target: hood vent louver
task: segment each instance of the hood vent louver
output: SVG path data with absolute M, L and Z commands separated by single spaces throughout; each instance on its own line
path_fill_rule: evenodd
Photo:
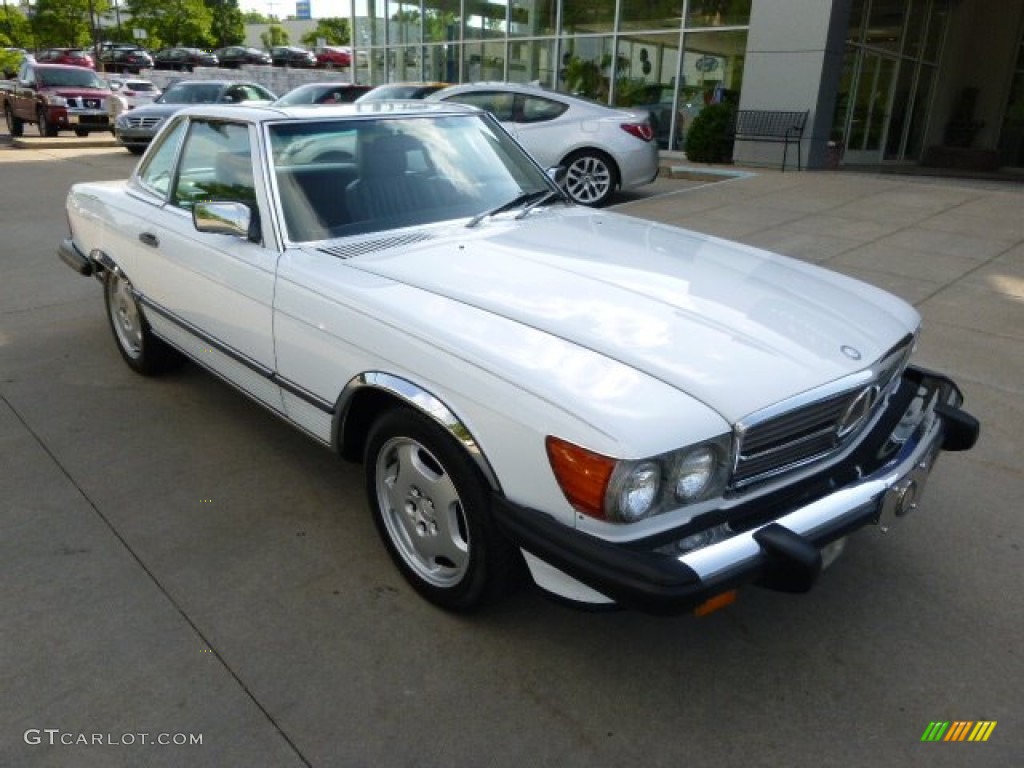
M 324 253 L 343 259 L 349 259 L 354 257 L 410 245 L 432 239 L 430 234 L 414 232 L 406 234 L 366 240 L 322 247 L 317 249 Z

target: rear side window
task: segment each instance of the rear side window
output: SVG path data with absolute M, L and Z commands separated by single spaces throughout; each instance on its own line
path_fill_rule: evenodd
M 522 105 L 521 114 L 515 122 L 531 123 L 548 121 L 557 118 L 568 109 L 568 105 L 558 101 L 538 96 L 522 96 Z
M 453 96 L 449 100 L 476 107 L 489 112 L 500 121 L 511 122 L 514 118 L 514 107 L 515 95 L 510 93 L 486 91 L 464 93 Z

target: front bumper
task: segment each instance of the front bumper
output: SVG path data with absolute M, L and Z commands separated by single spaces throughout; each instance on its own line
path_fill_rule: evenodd
M 956 385 L 946 377 L 912 367 L 905 375 L 905 386 L 914 388 L 926 406 L 914 431 L 900 442 L 880 465 L 863 474 L 859 467 L 831 466 L 827 474 L 841 477 L 856 469 L 856 478 L 797 504 L 718 543 L 679 555 L 665 554 L 665 547 L 643 542 L 613 543 L 565 526 L 548 515 L 498 498 L 496 502 L 498 523 L 515 544 L 566 575 L 622 605 L 654 613 L 673 613 L 692 609 L 718 595 L 749 582 L 794 593 L 809 590 L 822 570 L 821 548 L 870 523 L 886 531 L 893 521 L 914 509 L 940 450 L 969 450 L 978 436 L 979 422 L 959 408 L 963 399 Z
M 52 107 L 49 116 L 53 124 L 65 129 L 71 129 L 76 128 L 101 131 L 110 129 L 109 117 L 105 109 L 78 108 L 72 107 Z

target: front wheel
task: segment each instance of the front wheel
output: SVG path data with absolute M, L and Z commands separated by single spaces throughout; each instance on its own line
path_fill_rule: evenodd
M 118 350 L 125 361 L 136 372 L 146 375 L 154 375 L 178 366 L 185 360 L 182 356 L 153 335 L 135 297 L 131 284 L 124 276 L 108 269 L 104 282 L 104 295 L 108 319 Z
M 389 552 L 406 579 L 421 595 L 442 608 L 463 612 L 477 610 L 502 595 L 511 584 L 518 567 L 516 551 L 497 529 L 491 515 L 489 493 L 481 476 L 460 445 L 440 425 L 414 411 L 400 407 L 384 414 L 371 429 L 366 446 L 365 463 L 367 491 L 376 526 Z
M 595 150 L 580 150 L 568 156 L 563 164 L 567 169 L 565 181 L 565 190 L 576 203 L 588 206 L 597 207 L 604 205 L 610 199 L 617 185 L 617 173 L 612 160 L 605 153 Z
M 74 132 L 77 137 L 87 137 L 89 134 L 89 130 L 81 128 L 74 128 Z
M 58 130 L 56 126 L 52 124 L 48 117 L 45 109 L 40 108 L 38 112 L 38 128 L 40 136 L 47 137 L 56 137 L 58 134 Z

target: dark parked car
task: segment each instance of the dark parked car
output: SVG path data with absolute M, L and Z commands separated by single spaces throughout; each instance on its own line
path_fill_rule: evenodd
M 55 64 L 85 67 L 91 69 L 95 69 L 95 63 L 91 55 L 85 51 L 80 49 L 66 48 L 51 48 L 40 52 L 36 56 L 36 61 L 43 64 Z
M 257 83 L 249 82 L 210 80 L 180 80 L 168 86 L 161 95 L 150 104 L 120 114 L 114 122 L 114 132 L 119 143 L 134 154 L 142 154 L 165 121 L 182 108 L 197 104 L 219 104 L 230 105 L 253 104 L 268 104 L 276 99 L 276 95 Z
M 186 72 L 190 72 L 197 66 L 217 67 L 220 61 L 214 54 L 195 48 L 175 47 L 160 50 L 153 57 L 154 69 L 172 70 Z
M 327 105 L 353 102 L 360 96 L 374 88 L 368 85 L 359 85 L 341 82 L 324 82 L 322 83 L 309 83 L 297 86 L 274 102 L 272 106 Z
M 155 66 L 152 56 L 145 50 L 137 46 L 128 44 L 114 44 L 101 49 L 100 54 L 100 62 L 103 69 L 108 72 L 129 73 L 139 74 L 143 69 L 151 69 Z
M 299 47 L 289 46 L 280 46 L 271 48 L 270 54 L 273 66 L 299 68 L 314 68 L 317 64 L 317 60 L 315 55 L 310 51 Z
M 272 65 L 272 60 L 269 54 L 256 48 L 243 46 L 230 46 L 218 49 L 214 52 L 217 57 L 221 67 L 226 68 L 236 69 L 244 65 Z

